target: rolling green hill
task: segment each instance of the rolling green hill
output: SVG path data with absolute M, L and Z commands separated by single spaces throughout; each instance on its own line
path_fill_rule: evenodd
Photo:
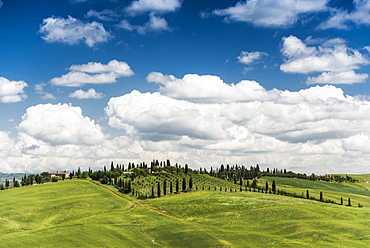
M 337 199 L 351 197 L 353 203 L 352 207 L 278 195 L 242 191 L 228 192 L 217 190 L 206 190 L 168 195 L 164 197 L 142 200 L 120 193 L 113 186 L 96 184 L 88 180 L 69 180 L 0 191 L 0 247 L 153 247 L 362 247 L 366 247 L 370 241 L 370 197 L 366 190 L 344 184 L 324 183 L 306 180 L 275 178 L 265 178 L 269 180 L 276 180 L 278 188 L 299 193 L 309 188 L 313 195 L 323 191 L 324 196 Z M 356 207 L 358 199 L 363 204 L 363 208 Z M 260 179 L 258 183 L 263 184 L 265 179 Z M 212 186 L 218 183 L 212 179 Z

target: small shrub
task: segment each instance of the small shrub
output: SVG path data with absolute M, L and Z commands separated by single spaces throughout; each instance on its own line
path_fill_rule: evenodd
M 60 178 L 61 177 L 56 176 L 54 177 L 52 177 L 52 182 L 58 182 Z

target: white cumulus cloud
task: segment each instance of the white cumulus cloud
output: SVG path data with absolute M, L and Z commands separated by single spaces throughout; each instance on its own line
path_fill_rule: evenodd
M 96 89 L 92 89 L 92 88 L 87 91 L 80 90 L 76 90 L 76 91 L 70 94 L 69 93 L 69 97 L 81 99 L 100 99 L 104 97 L 105 95 L 103 93 L 99 93 L 94 90 Z
M 173 12 L 180 8 L 182 3 L 182 0 L 134 0 L 126 9 L 126 10 L 129 14 L 133 15 L 148 12 L 164 13 L 169 12 Z
M 74 45 L 80 42 L 84 42 L 87 46 L 92 47 L 96 46 L 97 44 L 107 42 L 111 38 L 111 34 L 105 30 L 104 26 L 100 23 L 95 22 L 87 23 L 72 17 L 69 15 L 67 19 L 58 17 L 51 17 L 44 19 L 39 31 L 43 35 L 42 38 L 47 42 L 52 43 L 57 42 L 64 43 L 70 45 Z
M 250 64 L 254 63 L 256 61 L 260 60 L 262 56 L 266 56 L 267 54 L 263 52 L 253 51 L 255 52 L 250 52 L 242 51 L 240 55 L 237 58 L 240 63 L 247 64 L 247 65 Z
M 264 88 L 254 81 L 244 80 L 236 84 L 227 84 L 221 80 L 218 76 L 208 75 L 187 74 L 182 79 L 178 79 L 171 75 L 164 75 L 158 72 L 151 72 L 147 77 L 148 82 L 153 82 L 161 85 L 160 90 L 161 94 L 172 98 L 197 102 L 205 102 L 209 103 L 216 102 L 248 101 L 253 101 L 257 99 L 268 99 L 275 96 L 273 93 L 269 94 Z
M 218 9 L 213 11 L 213 14 L 220 16 L 225 16 L 225 21 L 236 21 L 252 23 L 257 26 L 268 27 L 285 27 L 296 23 L 300 15 L 308 13 L 318 12 L 327 10 L 327 0 L 295 0 L 287 1 L 265 0 L 246 0 L 237 2 L 235 6 L 229 7 L 225 9 Z
M 347 84 L 360 83 L 365 82 L 369 75 L 365 73 L 357 74 L 352 70 L 348 70 L 350 71 L 333 72 L 335 71 L 325 72 L 324 72 L 320 75 L 316 77 L 308 77 L 306 84 L 310 85 L 311 84 Z
M 78 107 L 74 107 L 67 104 L 41 104 L 27 108 L 26 112 L 22 117 L 22 121 L 19 125 L 19 131 L 37 140 L 48 143 L 52 145 L 63 145 L 67 144 L 80 145 L 92 145 L 104 141 L 106 137 L 103 133 L 100 126 L 94 123 L 94 121 L 89 118 L 82 115 L 82 109 Z
M 350 23 L 358 25 L 369 25 L 370 23 L 369 17 L 370 13 L 370 0 L 353 0 L 354 9 L 350 11 L 342 9 L 332 9 L 331 17 L 327 20 L 319 25 L 319 29 L 337 28 L 335 29 L 348 29 Z
M 139 34 L 144 35 L 148 33 L 149 32 L 159 32 L 163 31 L 170 30 L 170 29 L 166 20 L 162 17 L 158 16 L 154 13 L 150 13 L 149 17 L 149 21 L 143 25 L 132 25 L 129 21 L 125 19 L 120 22 L 117 26 L 119 28 L 125 29 L 129 31 L 131 31 L 136 30 Z
M 70 72 L 66 74 L 61 77 L 57 77 L 50 80 L 51 84 L 59 86 L 79 87 L 88 84 L 107 84 L 116 82 L 117 78 L 124 77 L 128 77 L 135 74 L 134 73 L 126 62 L 116 61 L 118 60 L 111 60 L 107 65 L 97 62 L 90 62 L 86 64 L 78 65 L 73 65 L 69 68 Z
M 315 78 L 310 76 L 306 83 L 309 84 L 317 83 L 322 84 L 346 84 L 361 83 L 367 79 L 367 74 L 356 74 L 353 70 L 362 68 L 361 66 L 369 64 L 369 60 L 362 54 L 358 50 L 347 47 L 340 38 L 327 41 L 322 46 L 309 46 L 295 36 L 283 37 L 283 42 L 281 52 L 286 58 L 284 63 L 279 67 L 282 71 L 290 73 L 301 73 L 305 74 L 317 72 L 322 72 L 322 74 Z
M 240 160 L 252 158 L 269 163 L 290 166 L 285 160 L 310 168 L 312 166 L 320 170 L 314 163 L 322 164 L 319 159 L 325 159 L 328 169 L 335 169 L 336 163 L 342 161 L 343 168 L 351 163 L 357 163 L 347 155 L 355 152 L 364 157 L 369 157 L 366 143 L 370 136 L 370 102 L 345 95 L 342 89 L 329 85 L 313 87 L 298 91 L 266 90 L 256 82 L 250 81 L 246 83 L 240 82 L 234 85 L 228 85 L 216 76 L 185 75 L 182 80 L 157 72 L 148 74 L 148 81 L 161 84 L 160 92 L 152 93 L 142 93 L 135 91 L 120 97 L 111 98 L 105 110 L 109 120 L 109 125 L 118 129 L 122 129 L 134 140 L 138 140 L 144 150 L 157 151 L 170 150 L 174 152 L 195 150 L 208 156 L 212 153 L 211 158 L 222 162 L 224 157 Z M 197 159 L 191 156 L 192 162 Z
M 0 102 L 5 103 L 12 103 L 21 101 L 27 98 L 27 96 L 24 92 L 24 88 L 28 86 L 26 82 L 22 81 L 12 81 L 3 77 L 0 77 Z

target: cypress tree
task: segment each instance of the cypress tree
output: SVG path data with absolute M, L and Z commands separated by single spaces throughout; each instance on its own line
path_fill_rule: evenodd
M 171 180 L 170 182 L 170 194 L 174 193 L 173 192 L 173 184 Z
M 167 189 L 167 184 L 166 180 L 164 180 L 163 185 L 163 195 L 166 196 L 166 192 L 167 194 L 166 190 L 167 191 L 166 187 Z
M 189 182 L 189 189 L 192 190 L 193 186 L 193 181 L 192 177 L 190 177 Z
M 268 181 L 266 181 L 266 184 L 265 186 L 266 194 L 269 188 Z
M 272 185 L 272 190 L 273 194 L 276 194 L 276 185 L 275 180 L 273 180 Z
M 320 201 L 323 201 L 323 194 L 321 190 L 320 193 Z
M 179 193 L 179 180 L 177 177 L 176 182 L 176 193 Z
M 188 174 L 188 166 L 189 165 L 185 164 L 185 168 L 184 173 L 187 174 Z
M 152 187 L 152 195 L 151 195 L 154 199 L 154 186 L 152 185 L 151 189 Z
M 340 205 L 343 205 L 343 198 L 341 196 L 340 201 Z
M 243 181 L 241 176 L 239 179 L 239 185 L 242 186 L 243 185 Z
M 160 183 L 159 181 L 157 184 L 157 196 L 160 197 L 161 196 Z
M 257 188 L 257 180 L 255 179 L 254 178 L 251 186 L 253 188 Z
M 131 188 L 131 181 L 129 180 L 127 185 L 127 189 L 128 193 L 130 193 L 132 189 Z
M 309 199 L 309 190 L 307 188 L 306 193 L 306 199 Z
M 182 191 L 185 191 L 186 189 L 186 179 L 184 176 L 182 183 Z
M 348 198 L 348 206 L 351 206 L 351 200 L 352 199 Z

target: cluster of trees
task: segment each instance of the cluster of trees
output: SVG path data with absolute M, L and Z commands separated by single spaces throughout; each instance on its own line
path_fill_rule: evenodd
M 190 176 L 188 180 L 186 176 L 181 179 L 177 178 L 175 180 L 175 184 L 172 179 L 168 181 L 165 179 L 161 182 L 162 181 L 158 181 L 156 185 L 156 191 L 154 185 L 151 186 L 151 198 L 165 196 L 168 194 L 178 193 L 182 192 L 186 192 L 188 190 L 192 190 L 193 188 L 193 178 Z M 141 198 L 147 198 L 147 196 L 145 195 L 138 195 L 138 193 L 135 195 Z M 180 179 L 181 181 L 181 189 L 180 186 Z M 131 193 L 135 194 L 135 191 Z
M 89 170 L 86 176 L 90 177 L 92 180 L 99 181 L 100 183 L 114 186 L 121 192 L 126 194 L 130 193 L 135 196 L 142 199 L 150 197 L 157 197 L 180 192 L 180 190 L 185 191 L 194 187 L 191 176 L 189 179 L 182 178 L 180 183 L 180 177 L 177 178 L 177 182 L 172 176 L 171 179 L 165 178 L 171 175 L 190 175 L 197 172 L 196 171 L 188 168 L 188 165 L 183 166 L 176 164 L 175 166 L 171 166 L 170 160 L 164 161 L 153 160 L 150 165 L 150 167 L 145 163 L 136 164 L 132 163 L 128 163 L 127 167 L 120 164 L 114 165 L 112 161 L 109 171 L 105 165 L 103 170 L 93 171 Z M 154 175 L 145 181 L 145 183 L 140 179 L 145 179 L 149 175 Z M 142 187 L 141 183 L 145 184 L 145 191 Z M 81 173 L 84 175 L 85 171 Z
M 348 175 L 344 176 L 340 175 L 316 175 L 313 173 L 309 176 L 304 173 L 296 173 L 291 171 L 287 171 L 286 169 L 282 170 L 274 169 L 271 172 L 268 167 L 267 170 L 260 173 L 260 177 L 266 176 L 279 177 L 292 178 L 296 178 L 310 180 L 318 181 L 335 182 L 356 182 L 356 180 Z
M 11 181 L 7 179 L 5 180 L 5 184 L 0 184 L 0 190 L 10 189 L 10 188 L 23 186 L 27 186 L 37 184 L 42 184 L 46 182 L 56 182 L 60 180 L 64 180 L 66 178 L 56 176 L 51 178 L 49 177 L 49 173 L 47 172 L 43 172 L 40 174 L 32 174 L 26 175 L 26 174 L 21 178 L 20 183 L 14 176 L 13 181 Z
M 310 180 L 317 180 L 329 182 L 356 182 L 356 180 L 348 175 L 344 176 L 340 175 L 316 175 L 313 173 L 309 176 L 304 173 L 296 173 L 292 171 L 288 171 L 285 169 L 280 169 L 274 168 L 272 169 L 268 168 L 265 170 L 261 170 L 258 164 L 255 166 L 251 166 L 249 167 L 234 165 L 231 166 L 227 164 L 225 167 L 222 163 L 219 168 L 214 169 L 211 167 L 210 171 L 200 168 L 198 173 L 203 174 L 207 174 L 218 178 L 230 180 L 241 180 L 239 179 L 247 180 L 264 177 L 277 177 L 294 178 Z
M 13 181 L 11 182 L 10 180 L 6 179 L 5 180 L 5 184 L 0 184 L 0 190 L 4 190 L 9 188 L 12 187 L 20 187 L 20 185 L 18 181 L 15 177 L 13 177 Z
M 179 174 L 183 173 L 184 174 L 191 174 L 198 173 L 197 171 L 189 168 L 187 163 L 183 168 L 182 166 L 177 164 L 176 162 L 174 166 L 171 166 L 171 163 L 169 159 L 168 158 L 166 162 L 164 161 L 159 162 L 158 160 L 153 160 L 151 163 L 151 171 L 152 173 L 156 173 L 163 172 L 170 173 L 175 174 L 173 173 Z
M 261 172 L 260 168 L 258 164 L 254 167 L 250 166 L 249 170 L 248 167 L 235 165 L 236 166 L 229 166 L 228 163 L 225 167 L 222 163 L 220 167 L 221 168 L 217 168 L 214 170 L 212 166 L 209 172 L 205 169 L 200 168 L 199 171 L 200 174 L 208 174 L 208 175 L 223 179 L 232 180 L 237 180 L 237 181 L 241 179 L 244 180 L 249 180 L 251 179 L 260 177 L 260 172 Z

